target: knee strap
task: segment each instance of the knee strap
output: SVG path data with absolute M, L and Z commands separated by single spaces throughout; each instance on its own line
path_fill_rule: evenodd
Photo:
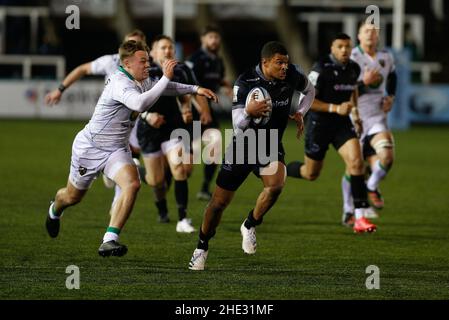
M 385 149 L 390 149 L 394 147 L 394 143 L 391 141 L 387 139 L 383 139 L 378 141 L 373 145 L 373 149 L 377 152 L 375 153 L 379 153 L 382 149 L 387 148 Z

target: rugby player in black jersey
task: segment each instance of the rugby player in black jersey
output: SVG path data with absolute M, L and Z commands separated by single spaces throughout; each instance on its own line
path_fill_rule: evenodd
M 180 109 L 175 96 L 164 96 L 160 98 L 148 113 L 143 113 L 137 125 L 137 136 L 141 148 L 145 166 L 145 180 L 153 189 L 160 222 L 169 222 L 167 203 L 166 199 L 167 185 L 165 181 L 166 169 L 167 164 L 174 181 L 175 197 L 178 210 L 178 222 L 176 228 L 176 232 L 191 233 L 195 230 L 187 217 L 188 191 L 188 173 L 184 165 L 178 159 L 183 152 L 189 152 L 189 146 L 184 146 L 179 137 L 172 137 L 172 132 L 177 129 L 184 128 L 192 121 L 190 95 L 179 96 L 181 107 Z M 156 37 L 153 42 L 152 51 L 155 61 L 150 67 L 150 76 L 157 79 L 163 76 L 161 66 L 165 60 L 174 59 L 175 55 L 174 44 L 170 37 L 162 35 Z M 174 78 L 179 83 L 198 85 L 191 69 L 184 64 L 178 63 L 174 70 Z
M 232 91 L 231 85 L 225 80 L 225 69 L 223 61 L 219 54 L 221 43 L 221 37 L 219 29 L 214 26 L 206 26 L 201 35 L 201 48 L 196 51 L 192 55 L 185 63 L 192 68 L 200 85 L 218 93 L 221 86 L 225 88 L 227 92 L 231 95 Z M 208 141 L 209 146 L 215 145 L 217 147 L 213 149 L 221 148 L 221 137 L 218 120 L 214 114 L 213 110 L 210 106 L 201 106 L 201 114 L 195 109 L 192 110 L 194 120 L 201 120 L 201 134 L 204 141 Z M 201 189 L 197 194 L 197 198 L 201 200 L 210 200 L 211 194 L 209 190 L 210 185 L 217 167 L 216 158 L 211 154 L 204 166 L 204 174 Z M 194 142 L 194 148 L 201 148 L 201 141 L 197 138 Z
M 362 132 L 361 122 L 358 117 L 357 104 L 357 81 L 361 71 L 359 65 L 350 59 L 352 46 L 350 37 L 343 33 L 339 33 L 333 39 L 331 45 L 331 53 L 314 65 L 309 75 L 309 79 L 316 88 L 316 96 L 306 123 L 305 148 L 304 163 L 297 161 L 289 163 L 287 167 L 288 176 L 314 181 L 318 178 L 323 167 L 325 155 L 330 144 L 332 144 L 344 161 L 346 166 L 346 174 L 350 176 L 352 195 L 354 200 L 355 214 L 351 215 L 343 214 L 343 224 L 352 225 L 355 232 L 371 232 L 376 230 L 376 226 L 369 221 L 365 216 L 374 210 L 369 206 L 367 199 L 367 190 L 365 182 L 363 159 L 357 135 Z M 351 122 L 350 113 L 356 126 Z
M 284 46 L 278 42 L 268 42 L 262 47 L 260 63 L 246 72 L 240 75 L 235 83 L 232 116 L 234 131 L 233 140 L 226 151 L 225 158 L 217 177 L 215 190 L 209 203 L 206 208 L 199 235 L 199 241 L 189 265 L 191 270 L 204 270 L 208 252 L 208 242 L 214 235 L 224 210 L 230 203 L 235 192 L 252 171 L 259 176 L 263 184 L 263 189 L 256 201 L 255 207 L 251 210 L 240 228 L 243 239 L 242 248 L 245 253 L 253 255 L 256 251 L 256 234 L 255 227 L 262 223 L 263 217 L 275 203 L 283 188 L 286 175 L 282 137 L 290 116 L 297 122 L 297 137 L 299 138 L 303 130 L 303 116 L 310 107 L 315 95 L 313 86 L 299 68 L 289 63 L 289 56 Z M 257 87 L 265 89 L 270 96 L 263 99 L 256 99 L 252 93 L 247 104 L 248 95 L 252 89 Z M 267 112 L 272 114 L 259 124 L 256 124 L 255 119 L 266 116 Z M 303 98 L 299 100 L 299 92 L 304 94 Z M 274 136 L 276 141 L 271 141 Z

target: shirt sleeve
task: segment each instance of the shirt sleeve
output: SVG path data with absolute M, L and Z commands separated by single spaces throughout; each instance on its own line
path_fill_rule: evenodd
M 235 83 L 233 89 L 233 94 L 232 109 L 245 108 L 246 100 L 248 94 L 250 90 L 250 89 L 247 83 L 241 80 L 240 76 Z
M 196 85 L 192 85 L 184 84 L 176 82 L 172 82 L 170 81 L 163 92 L 164 97 L 165 96 L 176 96 L 188 94 L 194 94 L 198 92 L 199 86 Z
M 312 68 L 308 76 L 308 79 L 313 86 L 314 86 L 316 95 L 317 95 L 320 90 L 320 89 L 322 86 L 323 80 L 322 69 L 319 63 L 315 63 Z
M 308 81 L 302 69 L 299 65 L 294 64 L 292 65 L 291 65 L 293 70 L 291 73 L 292 78 L 293 76 L 295 90 L 299 91 L 303 91 L 307 86 Z
M 300 92 L 302 93 L 298 95 L 298 91 L 295 91 L 292 97 L 292 107 L 290 111 L 291 116 L 292 115 L 299 112 L 303 115 L 305 115 L 309 110 L 315 98 L 315 89 L 311 82 L 309 81 L 308 81 L 305 89 Z
M 135 83 L 131 81 L 119 81 L 113 89 L 113 99 L 120 102 L 130 109 L 134 111 L 143 112 L 151 108 L 154 104 L 164 92 L 169 84 L 169 80 L 167 77 L 163 76 L 159 81 L 155 82 L 151 82 L 151 88 L 147 91 L 141 94 L 136 87 Z
M 105 55 L 96 59 L 91 62 L 91 74 L 94 75 L 105 75 L 107 74 L 111 64 L 113 63 L 113 56 L 115 55 Z
M 235 83 L 233 89 L 232 117 L 232 121 L 234 130 L 239 129 L 243 130 L 248 127 L 250 122 L 251 118 L 245 111 L 246 103 L 247 96 L 250 90 L 248 85 L 239 77 Z

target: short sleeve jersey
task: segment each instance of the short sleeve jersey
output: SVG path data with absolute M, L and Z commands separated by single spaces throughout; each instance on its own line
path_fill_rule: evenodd
M 98 58 L 91 62 L 91 74 L 94 75 L 103 75 L 105 76 L 105 80 L 114 73 L 115 73 L 117 69 L 120 64 L 120 61 L 119 54 L 113 54 L 111 55 L 105 55 Z
M 311 82 L 314 86 L 316 91 L 315 98 L 323 102 L 331 104 L 340 104 L 350 100 L 352 94 L 357 87 L 357 83 L 360 73 L 360 68 L 357 63 L 351 60 L 346 64 L 341 64 L 330 55 L 315 63 L 308 77 Z M 330 119 L 340 116 L 326 112 L 320 112 L 312 111 L 310 113 L 312 118 L 328 118 Z

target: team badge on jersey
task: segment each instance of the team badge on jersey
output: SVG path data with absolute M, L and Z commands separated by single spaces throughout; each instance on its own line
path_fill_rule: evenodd
M 87 170 L 87 168 L 80 166 L 78 170 L 81 176 L 84 176 L 82 175 L 86 174 Z

